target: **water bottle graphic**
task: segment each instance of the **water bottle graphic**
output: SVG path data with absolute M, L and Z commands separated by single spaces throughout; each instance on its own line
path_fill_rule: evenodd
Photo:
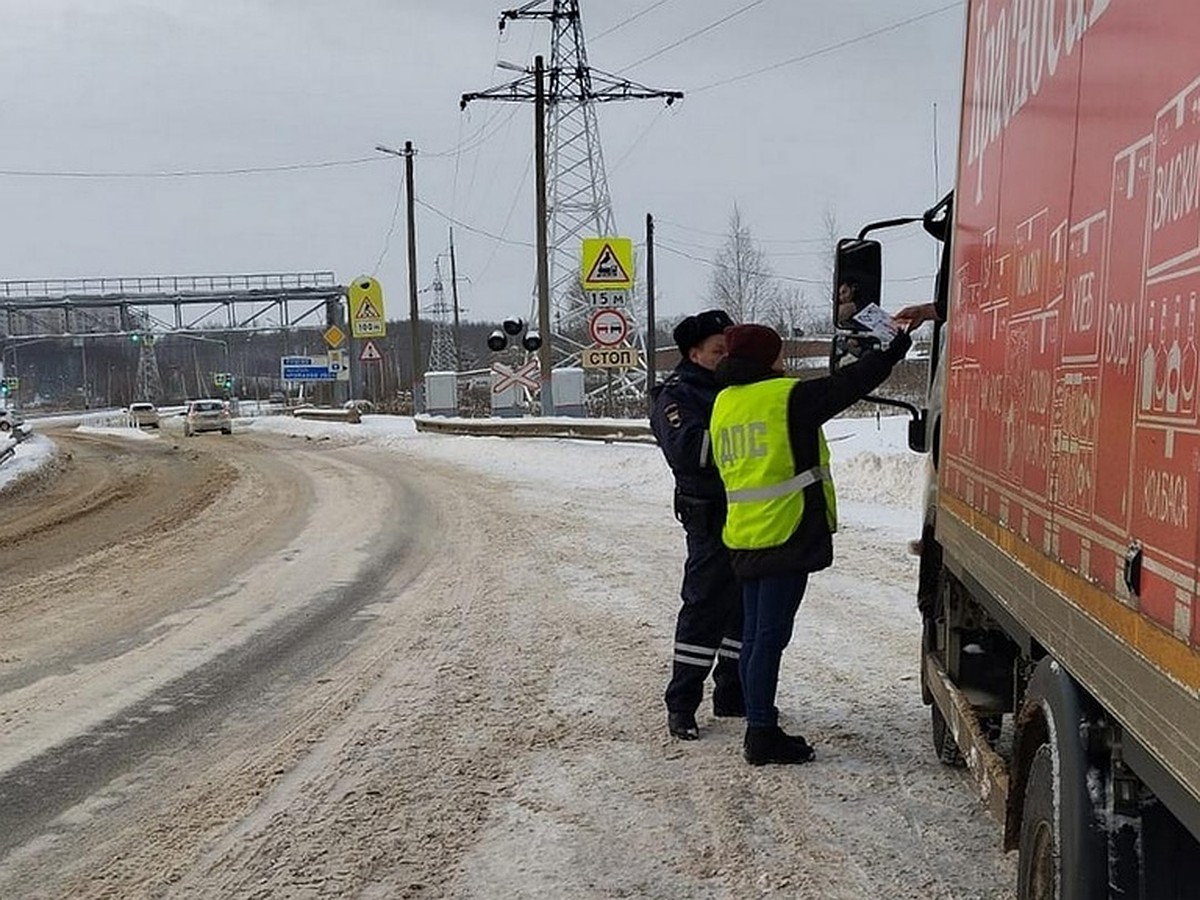
M 1152 408 L 1153 412 L 1162 412 L 1165 407 L 1166 386 L 1167 382 L 1166 361 L 1167 354 L 1166 345 L 1166 321 L 1167 315 L 1165 300 L 1159 313 L 1159 331 L 1157 343 L 1155 347 L 1155 375 Z
M 1195 413 L 1195 398 L 1198 358 L 1197 354 L 1195 326 L 1197 292 L 1192 292 L 1189 299 L 1189 311 L 1185 345 L 1182 356 L 1180 382 L 1181 404 L 1181 411 L 1186 414 L 1191 415 Z
M 1141 392 L 1139 408 L 1144 412 L 1150 412 L 1152 405 L 1155 377 L 1155 355 L 1153 346 L 1154 322 L 1152 304 L 1147 327 L 1141 365 Z
M 1165 405 L 1167 413 L 1177 413 L 1179 408 L 1182 353 L 1180 340 L 1181 298 L 1177 294 L 1173 330 L 1172 342 L 1167 352 L 1166 385 L 1166 400 Z

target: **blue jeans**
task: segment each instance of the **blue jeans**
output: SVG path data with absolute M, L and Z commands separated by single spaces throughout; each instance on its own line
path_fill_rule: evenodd
M 743 581 L 743 640 L 739 666 L 745 700 L 747 725 L 751 727 L 769 727 L 777 725 L 778 713 L 775 702 L 782 653 L 790 641 L 795 620 L 807 583 L 807 573 L 796 573 Z

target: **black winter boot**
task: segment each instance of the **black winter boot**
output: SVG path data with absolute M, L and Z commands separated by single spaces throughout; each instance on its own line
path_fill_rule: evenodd
M 699 740 L 699 731 L 694 714 L 684 712 L 668 711 L 668 731 L 674 737 L 681 740 Z
M 813 749 L 802 736 L 787 735 L 778 726 L 762 727 L 747 727 L 742 754 L 749 764 L 756 766 L 768 764 L 800 764 L 812 760 L 815 754 Z
M 713 693 L 713 716 L 718 717 L 745 718 L 744 700 L 740 684 L 730 688 L 723 686 L 717 687 Z

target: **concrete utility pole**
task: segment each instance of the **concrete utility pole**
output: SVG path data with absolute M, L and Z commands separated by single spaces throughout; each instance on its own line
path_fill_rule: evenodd
M 544 64 L 542 55 L 537 55 L 534 67 L 535 90 L 534 141 L 536 210 L 536 260 L 538 327 L 542 342 L 538 352 L 541 385 L 540 396 L 542 414 L 546 416 L 555 414 L 552 386 L 552 355 L 547 218 L 546 185 Z
M 646 285 L 647 293 L 647 333 L 645 346 L 646 350 L 646 390 L 647 410 L 650 411 L 651 401 L 650 392 L 656 382 L 656 319 L 654 253 L 654 224 L 652 215 L 648 213 L 646 217 L 647 273 Z
M 449 228 L 449 249 L 453 311 L 454 364 L 456 373 L 462 370 L 462 351 L 459 301 L 457 287 L 457 279 L 456 262 L 453 235 L 453 227 Z

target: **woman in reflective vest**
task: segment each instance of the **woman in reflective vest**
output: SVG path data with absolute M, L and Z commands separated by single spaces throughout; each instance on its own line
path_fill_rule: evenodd
M 809 574 L 832 564 L 832 534 L 836 529 L 836 501 L 822 425 L 879 387 L 912 344 L 905 331 L 893 338 L 888 349 L 868 352 L 859 360 L 826 377 L 804 380 L 783 376 L 780 335 L 767 326 L 747 324 L 726 329 L 727 356 L 714 373 L 724 387 L 716 399 L 711 424 L 714 457 L 726 491 L 728 511 L 722 537 L 742 585 L 744 614 L 740 671 L 746 704 L 747 728 L 742 752 L 751 765 L 807 762 L 815 753 L 804 737 L 786 734 L 780 729 L 775 701 L 781 658 L 790 637 Z

